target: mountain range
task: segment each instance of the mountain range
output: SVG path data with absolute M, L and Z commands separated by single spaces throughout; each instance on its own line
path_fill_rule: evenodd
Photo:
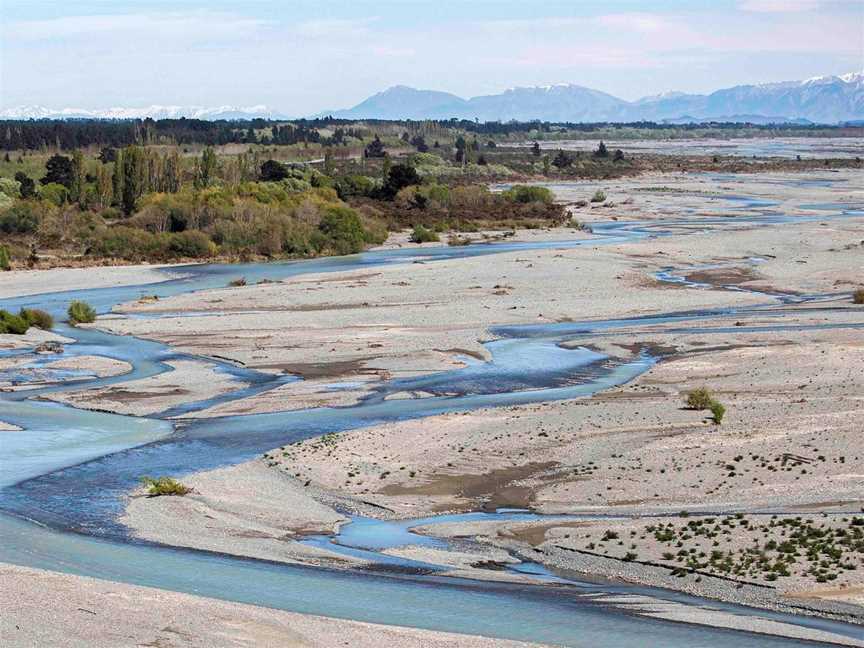
M 376 94 L 349 109 L 322 112 L 317 115 L 351 119 L 444 119 L 457 118 L 483 121 L 618 122 L 650 121 L 674 123 L 721 121 L 760 123 L 814 123 L 831 124 L 864 120 L 864 73 L 856 72 L 839 76 L 821 76 L 805 80 L 755 85 L 741 85 L 718 90 L 707 95 L 673 92 L 627 101 L 597 90 L 571 84 L 513 88 L 498 94 L 479 96 L 467 99 L 446 92 L 419 89 L 398 85 Z M 14 119 L 47 118 L 95 118 L 122 119 L 151 117 L 155 119 L 187 117 L 202 119 L 288 119 L 287 115 L 264 106 L 238 107 L 228 106 L 208 107 L 154 106 L 139 108 L 116 108 L 89 110 L 69 108 L 58 109 L 30 106 L 0 110 L 0 118 Z

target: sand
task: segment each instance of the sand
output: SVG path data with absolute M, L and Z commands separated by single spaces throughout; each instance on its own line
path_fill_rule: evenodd
M 0 285 L 0 299 L 51 292 L 71 290 L 80 290 L 84 285 L 89 289 L 142 284 L 165 281 L 182 275 L 159 271 L 163 269 L 182 269 L 182 265 L 131 265 L 129 266 L 98 266 L 82 268 L 56 268 L 41 270 L 16 270 L 3 273 Z

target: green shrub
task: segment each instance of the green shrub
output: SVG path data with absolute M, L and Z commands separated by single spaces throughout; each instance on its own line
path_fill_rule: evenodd
M 414 228 L 410 236 L 410 241 L 416 243 L 420 243 L 435 242 L 439 241 L 439 237 L 436 232 L 427 228 L 422 225 L 416 225 Z
M 11 264 L 10 255 L 8 249 L 4 246 L 0 246 L 0 270 L 5 271 L 11 270 Z
M 0 216 L 0 233 L 13 234 L 30 234 L 36 232 L 39 222 L 39 218 L 34 204 L 27 202 L 21 202 L 5 210 Z
M 709 408 L 711 412 L 713 417 L 714 423 L 719 425 L 722 421 L 726 411 L 725 406 L 715 400 L 710 403 Z
M 852 294 L 852 300 L 854 304 L 860 305 L 864 304 L 864 288 L 860 288 L 855 290 Z
M 327 209 L 320 221 L 318 229 L 325 237 L 323 244 L 337 254 L 343 255 L 356 253 L 362 251 L 364 247 L 366 234 L 363 228 L 362 223 L 357 213 L 349 207 L 335 206 Z
M 169 242 L 168 247 L 169 252 L 176 256 L 196 258 L 211 256 L 216 253 L 216 246 L 205 233 L 195 230 L 190 230 L 174 234 Z
M 67 312 L 70 323 L 74 325 L 81 323 L 91 323 L 95 321 L 96 317 L 96 312 L 90 305 L 83 301 L 75 300 L 70 303 Z
M 503 196 L 510 201 L 525 204 L 539 202 L 539 203 L 550 204 L 554 201 L 554 196 L 551 190 L 545 187 L 521 185 L 515 185 L 503 192 Z
M 141 482 L 148 490 L 148 495 L 152 497 L 165 496 L 182 496 L 188 494 L 192 489 L 169 477 L 164 477 L 153 478 L 145 476 L 141 478 Z
M 16 198 L 20 197 L 20 183 L 17 181 L 10 178 L 0 177 L 0 193 L 11 198 Z
M 5 310 L 0 310 L 0 334 L 11 334 L 22 335 L 26 333 L 29 327 L 29 325 L 26 320 Z
M 698 410 L 704 410 L 709 409 L 713 401 L 713 397 L 710 391 L 706 388 L 700 387 L 689 392 L 686 399 L 686 405 L 689 409 Z
M 597 190 L 593 195 L 589 201 L 593 203 L 601 202 L 605 202 L 607 198 L 606 193 L 602 190 Z
M 50 314 L 43 310 L 37 309 L 31 309 L 25 308 L 20 310 L 19 315 L 23 320 L 27 322 L 29 326 L 35 327 L 44 330 L 52 330 L 54 323 L 53 317 Z

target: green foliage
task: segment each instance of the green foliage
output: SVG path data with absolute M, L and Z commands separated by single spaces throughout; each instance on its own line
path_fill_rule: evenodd
M 85 302 L 78 300 L 74 300 L 69 305 L 67 312 L 69 320 L 72 325 L 76 325 L 80 323 L 91 323 L 95 321 L 96 317 L 96 313 L 92 306 Z
M 439 235 L 434 231 L 427 228 L 422 225 L 418 225 L 414 227 L 410 237 L 411 242 L 418 243 L 436 242 L 439 241 Z
M 29 327 L 27 321 L 18 315 L 13 314 L 5 310 L 0 310 L 0 334 L 11 334 L 22 335 L 26 333 Z
M 604 202 L 607 198 L 606 193 L 602 190 L 597 190 L 593 195 L 589 201 L 593 203 Z
M 10 255 L 7 247 L 0 245 L 0 270 L 5 271 L 11 270 L 11 264 Z
M 39 224 L 39 220 L 36 209 L 36 204 L 29 202 L 22 202 L 13 205 L 0 213 L 0 232 L 8 234 L 31 234 L 35 232 Z
M 150 497 L 167 496 L 183 496 L 191 492 L 192 489 L 170 477 L 163 476 L 157 478 L 145 477 L 141 477 L 141 483 L 147 488 L 147 492 Z
M 46 175 L 41 179 L 41 183 L 45 185 L 52 184 L 58 184 L 63 185 L 66 189 L 70 189 L 73 185 L 75 173 L 72 159 L 61 155 L 53 155 L 46 163 Z
M 16 198 L 20 197 L 20 184 L 17 180 L 9 179 L 11 178 L 0 177 L 0 193 L 1 193 L 11 198 Z
M 864 304 L 864 288 L 860 288 L 855 290 L 852 294 L 852 299 L 853 303 L 859 305 Z
M 28 199 L 36 196 L 35 181 L 22 171 L 15 172 L 15 179 L 19 184 L 19 194 L 21 198 Z
M 363 249 L 365 241 L 365 233 L 360 219 L 356 211 L 348 207 L 337 206 L 328 208 L 321 219 L 318 229 L 327 238 L 323 245 L 340 255 L 357 253 Z
M 216 177 L 218 169 L 218 161 L 215 153 L 212 148 L 208 147 L 204 149 L 201 157 L 196 164 L 196 168 L 195 187 L 199 189 L 209 187 Z
M 713 400 L 712 393 L 706 387 L 701 387 L 688 392 L 686 400 L 686 405 L 689 409 L 698 410 L 704 410 L 709 409 Z
M 539 203 L 550 204 L 554 201 L 554 194 L 546 187 L 522 185 L 515 185 L 502 193 L 507 200 L 514 202 L 526 204 L 535 202 Z
M 380 193 L 382 198 L 388 200 L 392 200 L 401 189 L 408 186 L 421 184 L 422 180 L 414 167 L 406 164 L 395 164 L 390 169 Z
M 289 177 L 288 169 L 281 163 L 275 160 L 270 159 L 263 163 L 260 168 L 259 179 L 263 182 L 277 182 L 285 179 Z
M 54 323 L 53 317 L 47 312 L 40 309 L 25 308 L 20 310 L 19 315 L 29 326 L 35 327 L 44 330 L 52 330 Z
M 725 406 L 715 400 L 711 402 L 709 407 L 715 424 L 721 424 L 726 410 Z
M 176 257 L 201 258 L 211 256 L 216 253 L 216 246 L 205 233 L 195 230 L 190 230 L 177 233 L 170 236 L 167 247 L 169 254 Z

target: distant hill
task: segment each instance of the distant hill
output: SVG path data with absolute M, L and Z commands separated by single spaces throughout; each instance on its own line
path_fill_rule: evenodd
M 317 115 L 351 119 L 445 119 L 456 118 L 486 121 L 623 122 L 644 121 L 679 123 L 714 121 L 746 121 L 759 124 L 776 123 L 850 123 L 864 120 L 864 73 L 852 73 L 840 76 L 823 76 L 800 81 L 736 86 L 719 90 L 706 95 L 669 92 L 629 102 L 603 92 L 573 84 L 512 88 L 500 93 L 464 99 L 451 93 L 419 89 L 398 85 L 376 94 L 349 109 L 322 112 Z M 14 119 L 49 118 L 101 118 L 118 119 L 151 117 L 155 119 L 187 117 L 202 119 L 288 119 L 286 115 L 264 106 L 236 107 L 154 106 L 138 108 L 78 109 L 72 108 L 52 109 L 39 106 L 27 106 L 0 110 L 0 118 Z
M 704 95 L 672 92 L 628 102 L 606 93 L 576 85 L 563 84 L 550 86 L 509 89 L 499 94 L 463 99 L 452 94 L 397 86 L 377 94 L 352 108 L 325 113 L 336 117 L 354 119 L 437 119 L 460 118 L 484 121 L 532 120 L 584 122 L 607 121 L 664 121 L 672 123 L 688 121 L 749 121 L 753 123 L 838 123 L 864 119 L 864 73 L 852 73 L 841 76 L 825 76 L 802 81 L 736 86 Z

